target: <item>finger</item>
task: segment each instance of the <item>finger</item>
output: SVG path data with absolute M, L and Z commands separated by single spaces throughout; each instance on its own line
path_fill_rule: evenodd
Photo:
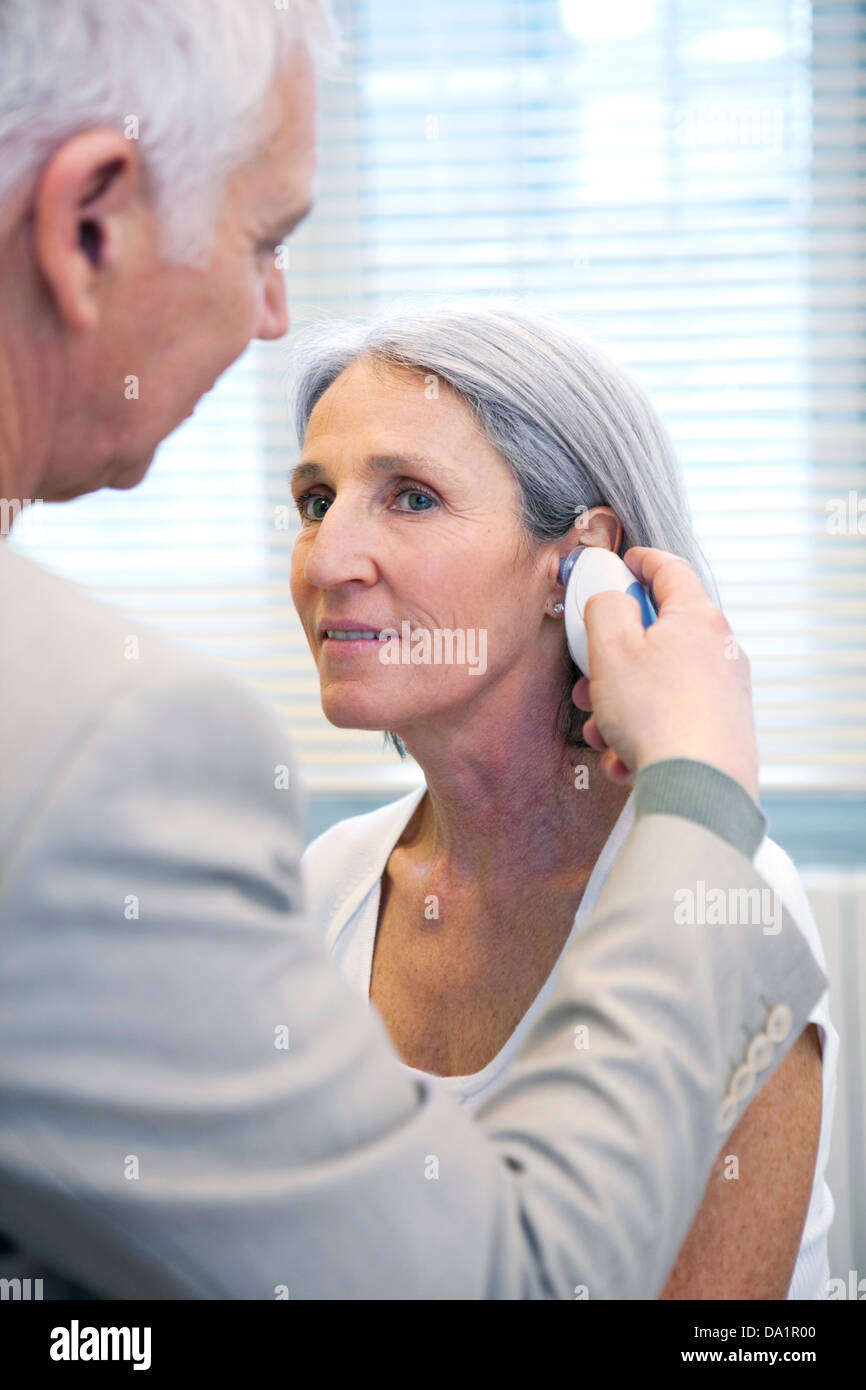
M 623 557 L 627 565 L 644 586 L 652 589 L 653 598 L 660 618 L 663 611 L 681 611 L 698 607 L 703 608 L 712 601 L 693 566 L 682 557 L 656 548 L 636 546 L 629 549 Z
M 582 732 L 585 740 L 590 747 L 597 751 L 602 751 L 608 748 L 593 715 L 588 719 L 584 725 Z
M 644 635 L 640 607 L 632 595 L 617 590 L 604 590 L 591 595 L 585 603 L 583 615 L 587 636 L 590 670 L 597 672 L 603 669 L 612 671 L 619 655 L 634 650 L 637 643 L 642 642 Z
M 633 780 L 633 774 L 627 766 L 619 757 L 613 749 L 608 748 L 601 758 L 601 765 L 607 778 L 618 785 L 629 785 Z
M 590 694 L 590 682 L 587 676 L 581 676 L 574 686 L 572 693 L 572 699 L 577 708 L 586 711 L 591 711 L 593 707 Z

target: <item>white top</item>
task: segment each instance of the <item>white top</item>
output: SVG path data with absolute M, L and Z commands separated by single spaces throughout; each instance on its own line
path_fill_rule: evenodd
M 332 957 L 351 986 L 367 1001 L 369 997 L 382 876 L 391 853 L 427 789 L 425 784 L 402 798 L 366 814 L 348 818 L 329 828 L 308 846 L 302 858 L 302 872 L 310 917 L 323 931 Z M 811 1197 L 799 1252 L 787 1297 L 791 1299 L 826 1299 L 828 1277 L 827 1234 L 834 1215 L 834 1201 L 824 1180 L 833 1118 L 839 1038 L 830 1018 L 827 991 L 808 1017 L 819 1026 L 823 1051 L 823 1096 L 820 1138 Z M 757 871 L 778 894 L 807 939 L 822 970 L 826 973 L 824 954 L 816 923 L 794 864 L 782 848 L 765 836 L 752 859 Z M 433 1083 L 450 1091 L 474 1112 L 500 1078 L 553 991 L 561 954 L 549 977 L 501 1050 L 481 1071 L 467 1076 L 430 1077 Z M 634 795 L 632 791 L 591 872 L 563 952 L 587 920 L 634 820 Z M 409 1073 L 431 1075 L 406 1066 Z

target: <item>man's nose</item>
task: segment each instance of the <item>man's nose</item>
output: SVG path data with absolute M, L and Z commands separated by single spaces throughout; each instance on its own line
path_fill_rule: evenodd
M 265 287 L 261 317 L 254 336 L 259 339 L 270 340 L 281 338 L 288 332 L 290 324 L 284 273 L 275 263 L 268 275 Z

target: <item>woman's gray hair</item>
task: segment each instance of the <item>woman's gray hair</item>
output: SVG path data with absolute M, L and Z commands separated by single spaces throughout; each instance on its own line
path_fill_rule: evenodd
M 58 0 L 0 0 L 0 204 L 27 176 L 34 179 L 57 147 L 77 133 L 106 126 L 136 140 L 160 219 L 166 253 L 178 260 L 195 257 L 210 242 L 217 199 L 228 174 L 252 155 L 261 131 L 264 103 L 274 78 L 298 41 L 304 42 L 318 71 L 332 70 L 339 56 L 339 40 L 329 0 Z
M 714 578 L 696 539 L 680 470 L 668 435 L 646 395 L 625 370 L 592 343 L 547 316 L 514 307 L 464 306 L 441 306 L 364 321 L 319 322 L 306 330 L 292 348 L 295 427 L 302 443 L 315 404 L 341 373 L 357 359 L 405 368 L 443 380 L 464 400 L 488 439 L 512 470 L 522 502 L 522 521 L 529 540 L 550 541 L 567 535 L 581 512 L 599 505 L 610 505 L 623 524 L 622 554 L 633 545 L 653 546 L 681 555 L 693 565 L 715 603 L 719 601 Z M 567 672 L 556 729 L 569 743 L 585 747 L 581 731 L 588 715 L 576 709 L 570 696 L 579 672 L 566 653 Z M 386 736 L 403 756 L 406 748 L 396 734 Z

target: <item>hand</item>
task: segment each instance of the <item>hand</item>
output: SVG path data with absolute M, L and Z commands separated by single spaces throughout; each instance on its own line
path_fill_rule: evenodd
M 593 712 L 583 731 L 588 745 L 604 753 L 600 765 L 611 780 L 624 785 L 646 764 L 669 758 L 689 758 L 711 764 L 737 779 L 758 802 L 758 759 L 748 658 L 738 645 L 724 616 L 711 600 L 693 567 L 685 559 L 654 548 L 633 546 L 623 558 L 642 585 L 652 586 L 658 621 L 644 630 L 634 598 L 621 592 L 604 592 L 589 598 L 584 613 L 593 678 L 581 677 L 572 694 L 576 707 Z

